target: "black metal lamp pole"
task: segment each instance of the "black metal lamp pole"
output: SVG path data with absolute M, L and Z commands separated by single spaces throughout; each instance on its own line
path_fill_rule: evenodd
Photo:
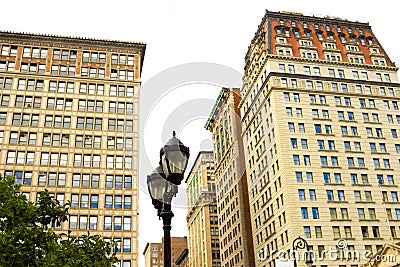
M 162 218 L 164 235 L 164 267 L 171 267 L 171 238 L 170 234 L 171 230 L 171 222 L 174 215 L 171 209 L 172 198 L 175 197 L 178 192 L 178 186 L 183 179 L 184 172 L 188 164 L 189 152 L 189 148 L 183 145 L 183 143 L 175 136 L 175 132 L 173 132 L 173 137 L 167 141 L 167 142 L 160 151 L 160 165 L 151 174 L 147 176 L 147 182 L 150 195 L 154 206 L 157 211 L 157 215 Z
M 305 260 L 306 265 L 311 267 L 313 263 L 310 252 L 309 254 L 308 251 L 308 245 L 307 241 L 303 238 L 299 236 L 293 242 L 293 251 L 297 251 L 299 249 L 306 249 L 307 251 L 307 257 L 306 262 Z M 296 256 L 295 254 L 294 263 L 294 267 L 297 267 L 297 263 Z
M 171 205 L 165 203 L 162 212 L 161 210 L 159 216 L 161 217 L 163 221 L 164 239 L 164 266 L 166 267 L 170 267 L 171 265 L 171 239 L 170 232 L 172 227 L 171 226 L 172 217 L 174 216 L 173 212 L 171 210 Z

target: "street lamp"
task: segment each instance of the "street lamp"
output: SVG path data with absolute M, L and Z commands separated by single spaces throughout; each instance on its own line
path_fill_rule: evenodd
M 177 137 L 174 130 L 172 139 L 170 138 L 160 151 L 160 165 L 151 174 L 147 176 L 147 183 L 149 192 L 154 206 L 157 211 L 157 215 L 162 218 L 163 222 L 164 238 L 164 267 L 171 267 L 171 241 L 170 237 L 171 225 L 171 220 L 174 215 L 171 209 L 172 198 L 178 193 L 178 186 L 184 178 L 184 173 L 188 164 L 189 152 L 189 148 L 183 145 L 183 144 Z
M 308 267 L 312 267 L 313 262 L 311 253 L 308 251 L 308 245 L 307 241 L 303 238 L 299 236 L 293 242 L 293 251 L 297 251 L 299 249 L 305 249 L 307 250 L 306 253 L 307 257 L 305 262 Z M 294 267 L 297 267 L 297 264 L 296 257 L 295 255 L 294 262 Z
M 184 145 L 176 136 L 175 130 L 173 132 L 173 137 L 169 139 L 160 151 L 160 164 L 165 175 L 167 180 L 176 185 L 180 185 L 183 179 L 183 175 L 187 166 L 188 162 L 189 154 L 189 148 Z

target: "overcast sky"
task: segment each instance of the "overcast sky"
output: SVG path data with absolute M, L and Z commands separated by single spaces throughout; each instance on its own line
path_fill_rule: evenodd
M 106 1 L 73 0 L 65 1 L 6 1 L 0 2 L 0 29 L 14 31 L 121 40 L 147 43 L 147 48 L 142 76 L 144 86 L 161 72 L 185 63 L 200 62 L 216 63 L 233 69 L 239 72 L 243 70 L 245 53 L 266 9 L 273 11 L 288 11 L 335 16 L 370 23 L 375 34 L 392 60 L 400 64 L 399 39 L 399 16 L 396 1 L 367 1 L 363 0 L 309 1 L 305 0 L 275 1 L 247 0 L 249 1 L 207 0 L 198 1 L 192 0 L 138 0 L 124 1 L 120 0 Z M 156 90 L 153 97 L 158 100 L 151 113 L 141 114 L 142 125 L 152 121 L 150 129 L 146 133 L 147 140 L 154 140 L 154 146 L 143 144 L 140 156 L 149 159 L 153 166 L 149 166 L 145 163 L 141 164 L 140 174 L 142 181 L 157 163 L 158 149 L 166 139 L 166 132 L 172 127 L 167 125 L 176 112 L 187 110 L 188 105 L 202 110 L 177 126 L 178 135 L 186 145 L 190 146 L 193 160 L 196 156 L 201 143 L 205 144 L 209 134 L 204 129 L 205 117 L 212 105 L 211 99 L 215 99 L 220 89 L 218 83 L 205 83 L 199 84 L 193 81 L 190 85 L 181 85 L 178 90 L 168 91 L 169 99 Z M 160 242 L 162 234 L 162 222 L 157 220 L 155 212 L 146 193 L 141 190 L 140 207 L 140 237 L 139 254 L 143 265 L 142 254 L 146 242 Z M 172 236 L 182 236 L 187 234 L 185 217 L 187 209 L 175 207 Z M 159 126 L 155 125 L 154 114 L 165 114 L 159 117 Z M 184 195 L 180 195 L 178 203 L 183 203 Z M 150 98 L 140 100 L 149 104 Z

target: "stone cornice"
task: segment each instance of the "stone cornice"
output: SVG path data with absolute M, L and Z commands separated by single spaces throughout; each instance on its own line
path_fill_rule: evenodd
M 25 42 L 29 41 L 33 42 L 53 44 L 62 44 L 78 46 L 86 46 L 100 48 L 128 49 L 134 50 L 134 52 L 139 53 L 141 58 L 140 66 L 140 70 L 142 69 L 146 48 L 146 44 L 139 42 L 134 42 L 115 40 L 98 39 L 94 38 L 76 37 L 58 35 L 46 34 L 24 33 L 15 32 L 9 31 L 4 31 L 0 30 L 0 39 L 3 39 L 20 42 Z
M 4 38 L 12 40 L 23 41 L 27 41 L 27 40 L 40 42 L 55 43 L 64 43 L 77 45 L 104 46 L 108 47 L 113 46 L 116 48 L 136 49 L 140 52 L 144 52 L 146 45 L 145 43 L 114 40 L 99 39 L 95 38 L 76 37 L 57 35 L 45 34 L 23 33 L 7 31 L 0 31 L 0 38 Z

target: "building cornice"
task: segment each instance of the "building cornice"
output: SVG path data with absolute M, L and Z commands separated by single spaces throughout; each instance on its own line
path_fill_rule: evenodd
M 67 36 L 48 34 L 41 34 L 20 32 L 6 31 L 0 30 L 0 38 L 24 43 L 28 41 L 34 42 L 45 43 L 52 45 L 55 44 L 63 44 L 79 46 L 86 46 L 102 48 L 127 49 L 132 49 L 136 52 L 140 53 L 141 59 L 140 66 L 140 70 L 142 70 L 143 62 L 145 54 L 146 48 L 146 44 L 141 42 L 135 42 L 116 40 L 101 39 L 93 38 L 79 37 Z
M 233 92 L 233 89 L 231 88 L 222 88 L 218 97 L 215 103 L 207 121 L 204 127 L 205 129 L 210 130 L 211 130 L 211 127 L 214 122 L 214 120 L 218 113 L 222 104 L 224 99 L 225 99 L 228 92 Z

